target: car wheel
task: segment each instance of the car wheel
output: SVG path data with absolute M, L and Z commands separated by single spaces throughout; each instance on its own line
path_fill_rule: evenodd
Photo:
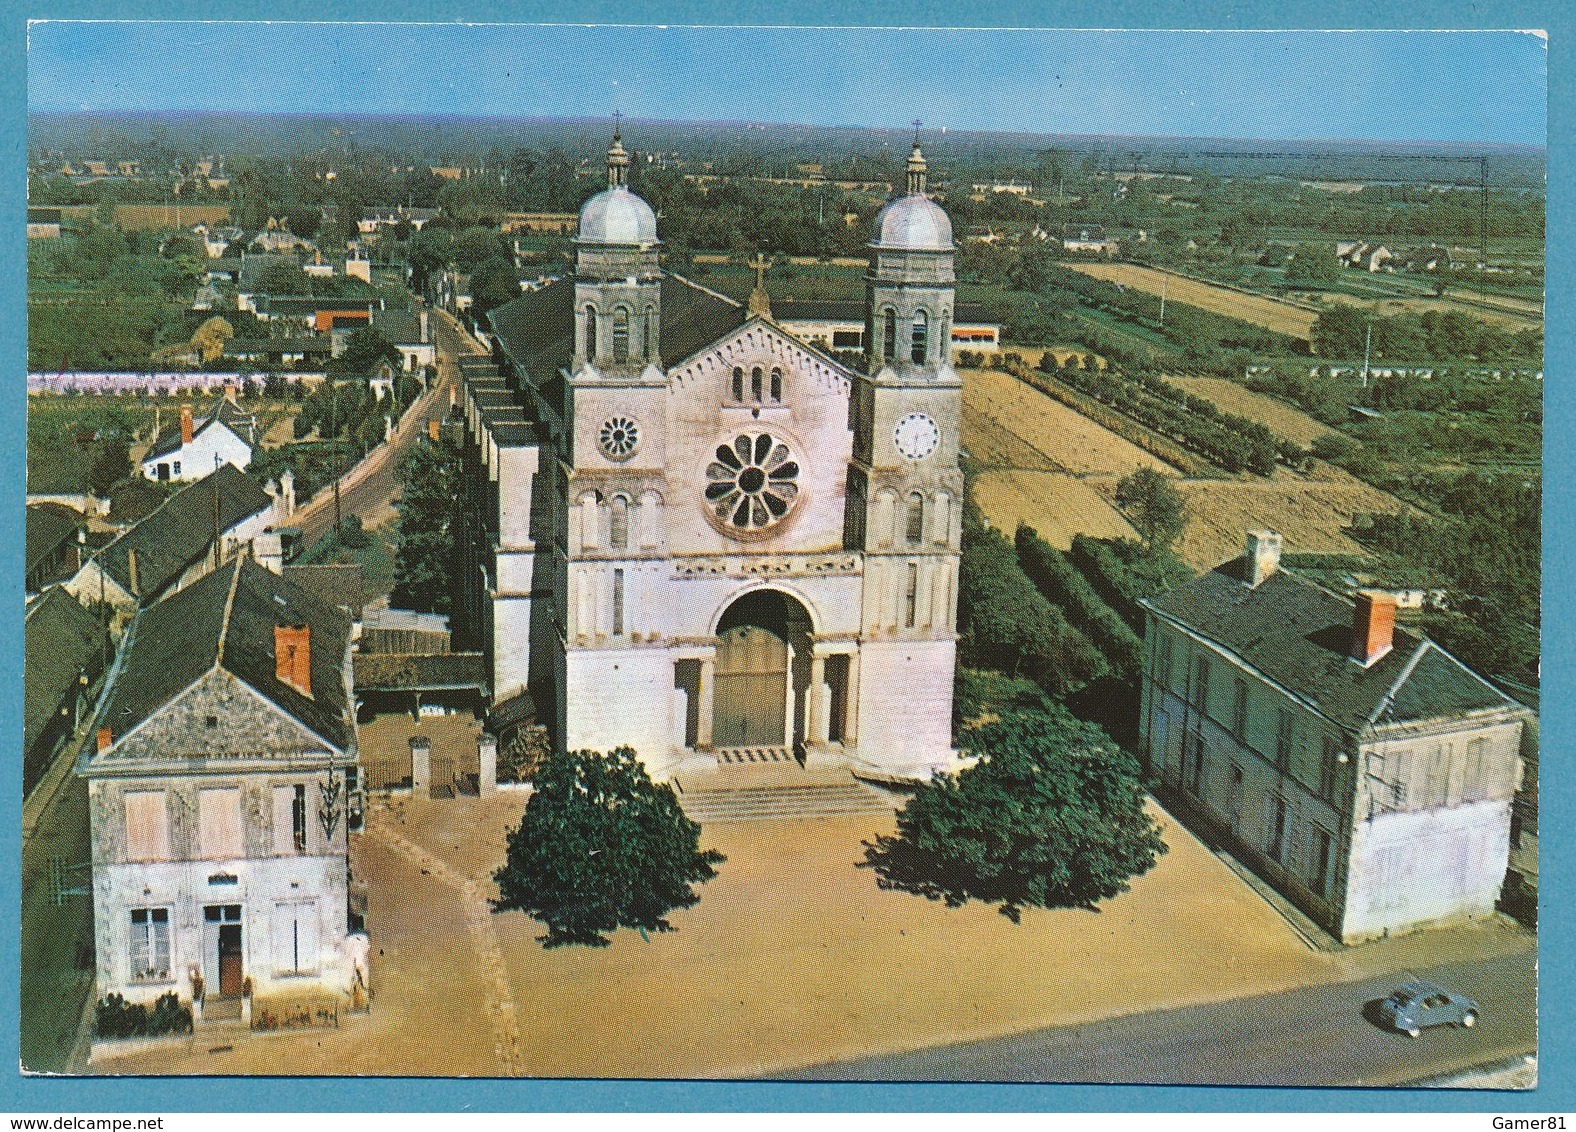
M 1460 1023 L 1463 1028 L 1470 1028 L 1474 1027 L 1477 1021 L 1477 1013 L 1474 1011 L 1467 1011 L 1463 1016 Z
M 1415 1025 L 1407 1029 L 1405 1032 L 1409 1037 L 1415 1039 L 1420 1038 L 1421 1034 L 1421 1028 Z

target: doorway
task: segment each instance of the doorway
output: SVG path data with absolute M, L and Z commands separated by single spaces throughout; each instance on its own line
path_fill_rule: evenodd
M 712 744 L 721 749 L 760 747 L 786 748 L 797 753 L 805 739 L 805 713 L 811 661 L 810 619 L 804 607 L 794 598 L 775 590 L 757 590 L 739 597 L 719 620 Z
M 204 976 L 208 986 L 215 988 L 218 998 L 238 998 L 242 995 L 245 977 L 241 909 L 239 904 L 204 906 Z

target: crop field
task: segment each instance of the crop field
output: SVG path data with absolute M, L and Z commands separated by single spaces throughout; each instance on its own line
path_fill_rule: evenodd
M 1178 486 L 1187 501 L 1189 520 L 1176 552 L 1191 566 L 1202 571 L 1241 553 L 1246 531 L 1266 527 L 1282 533 L 1287 553 L 1333 553 L 1362 555 L 1367 552 L 1346 533 L 1356 515 L 1399 511 L 1403 505 L 1393 497 L 1321 464 L 1317 480 L 1281 471 L 1271 480 L 1237 481 L 1182 481 Z
M 1137 534 L 1111 503 L 1087 481 L 1059 472 L 994 469 L 980 473 L 973 482 L 973 498 L 992 525 L 1010 537 L 1020 522 L 1030 524 L 1049 545 L 1064 551 L 1070 548 L 1074 535 L 1082 534 L 1099 538 L 1135 538 Z
M 1090 276 L 1157 295 L 1165 293 L 1168 299 L 1212 313 L 1241 320 L 1302 341 L 1309 341 L 1317 314 L 1271 298 L 1248 294 L 1155 269 L 1127 263 L 1068 263 L 1069 267 Z
M 1164 375 L 1166 381 L 1189 393 L 1209 400 L 1222 410 L 1262 424 L 1279 437 L 1294 441 L 1307 448 L 1318 438 L 1337 431 L 1325 425 L 1304 412 L 1267 395 L 1249 390 L 1231 380 L 1220 378 L 1196 377 L 1181 378 Z
M 1174 468 L 1066 406 L 1042 394 L 1004 371 L 963 370 L 964 388 L 963 443 L 980 467 L 1064 472 L 1076 476 L 1101 476 L 1119 479 L 1142 466 L 1173 473 Z
M 1375 316 L 1388 317 L 1405 312 L 1419 315 L 1428 311 L 1444 312 L 1453 311 L 1513 331 L 1538 328 L 1543 325 L 1542 311 L 1534 304 L 1503 297 L 1491 296 L 1483 303 L 1478 302 L 1475 292 L 1469 297 L 1458 300 L 1450 297 L 1409 297 L 1381 298 L 1365 305 Z M 1353 301 L 1342 295 L 1336 301 Z

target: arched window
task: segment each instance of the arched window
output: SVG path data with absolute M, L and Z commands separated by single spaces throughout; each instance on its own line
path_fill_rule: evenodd
M 893 308 L 889 307 L 883 311 L 883 321 L 880 339 L 880 356 L 883 360 L 890 361 L 895 358 L 895 343 L 897 335 L 897 322 L 896 313 Z
M 588 359 L 594 359 L 597 352 L 597 315 L 596 308 L 592 305 L 587 305 L 584 312 L 585 318 L 584 338 L 585 342 L 585 354 Z
M 756 403 L 760 403 L 763 399 L 763 370 L 758 366 L 751 369 L 751 400 Z
M 774 367 L 770 372 L 770 383 L 769 398 L 772 403 L 781 403 L 783 396 L 783 375 L 780 368 Z
M 919 544 L 923 539 L 923 518 L 924 510 L 923 497 L 920 493 L 916 492 L 909 495 L 907 500 L 905 518 L 905 533 L 906 541 L 910 544 Z
M 613 363 L 618 364 L 627 363 L 629 359 L 629 344 L 630 322 L 628 309 L 619 305 L 613 313 L 612 344 Z
M 644 311 L 643 334 L 642 341 L 645 358 L 649 361 L 656 361 L 658 357 L 658 344 L 655 337 L 655 309 L 651 306 L 647 306 Z
M 744 372 L 742 368 L 735 366 L 732 372 L 732 399 L 736 402 L 742 402 L 744 398 Z
M 611 507 L 609 545 L 611 549 L 627 549 L 629 539 L 629 501 L 622 495 L 612 497 Z
M 927 313 L 922 309 L 915 313 L 912 331 L 912 343 L 911 358 L 915 365 L 920 365 L 926 362 L 928 354 L 929 330 L 929 321 Z

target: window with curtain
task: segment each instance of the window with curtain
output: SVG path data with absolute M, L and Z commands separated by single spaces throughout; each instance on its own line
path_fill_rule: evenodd
M 164 907 L 130 909 L 130 934 L 129 945 L 130 977 L 132 981 L 164 981 L 170 978 L 171 956 L 169 908 Z

